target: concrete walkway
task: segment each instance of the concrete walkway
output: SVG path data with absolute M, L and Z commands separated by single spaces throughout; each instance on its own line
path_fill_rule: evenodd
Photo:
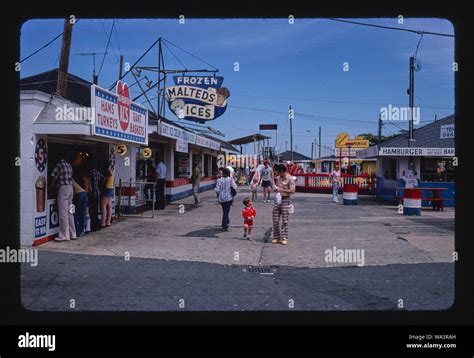
M 258 212 L 251 241 L 244 240 L 241 214 L 243 198 L 250 194 L 246 189 L 240 189 L 230 215 L 231 224 L 230 232 L 220 232 L 221 212 L 213 190 L 201 194 L 202 203 L 198 206 L 192 205 L 192 198 L 187 198 L 167 206 L 164 211 L 157 211 L 154 218 L 149 218 L 149 211 L 142 217 L 123 217 L 114 221 L 111 227 L 70 242 L 49 242 L 38 247 L 40 260 L 42 251 L 106 256 L 148 258 L 229 265 L 250 265 L 300 267 L 315 268 L 320 267 L 353 266 L 357 264 L 345 262 L 327 262 L 326 250 L 364 250 L 364 266 L 445 262 L 451 264 L 454 247 L 454 209 L 447 207 L 443 213 L 424 208 L 420 217 L 410 217 L 397 214 L 397 208 L 370 197 L 359 197 L 359 206 L 346 206 L 332 203 L 330 194 L 295 193 L 293 200 L 296 212 L 290 215 L 290 234 L 288 246 L 274 245 L 264 240 L 271 240 L 272 234 L 271 212 L 273 203 L 263 203 L 261 194 L 254 206 Z M 184 213 L 180 213 L 180 204 L 184 205 Z

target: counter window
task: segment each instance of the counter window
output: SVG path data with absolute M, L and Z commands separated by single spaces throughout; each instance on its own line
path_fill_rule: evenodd
M 442 158 L 443 159 L 435 158 L 422 158 L 421 163 L 421 180 L 425 182 L 450 182 L 454 181 L 454 168 L 452 164 L 452 159 L 448 159 Z

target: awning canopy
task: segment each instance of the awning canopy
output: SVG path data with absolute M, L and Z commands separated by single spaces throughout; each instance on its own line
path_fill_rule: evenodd
M 235 139 L 228 142 L 229 143 L 233 145 L 242 145 L 252 143 L 255 141 L 258 141 L 267 139 L 271 139 L 271 137 L 257 133 L 252 135 L 251 135 Z
M 56 134 L 79 135 L 91 135 L 92 129 L 92 121 L 91 108 L 89 107 L 80 106 L 68 100 L 53 96 L 45 105 L 33 122 L 33 133 L 38 134 Z

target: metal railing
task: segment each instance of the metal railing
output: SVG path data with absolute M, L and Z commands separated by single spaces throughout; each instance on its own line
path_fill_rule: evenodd
M 151 219 L 154 215 L 156 196 L 156 182 L 136 181 L 132 181 L 132 179 L 126 181 L 119 179 L 118 187 L 116 189 L 116 209 L 115 211 L 117 216 L 138 216 L 145 217 L 145 212 L 151 210 Z
M 332 184 L 328 174 L 324 173 L 303 173 L 299 174 L 293 174 L 292 176 L 296 177 L 296 187 L 307 189 L 332 189 Z M 359 189 L 366 191 L 369 193 L 375 193 L 376 181 L 375 174 L 362 174 L 358 175 L 346 174 L 341 174 L 340 181 L 340 185 L 342 186 L 346 184 L 353 184 L 358 185 Z

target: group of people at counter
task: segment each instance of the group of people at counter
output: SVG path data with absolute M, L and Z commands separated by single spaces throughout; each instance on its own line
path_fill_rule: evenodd
M 74 240 L 88 233 L 87 217 L 90 217 L 90 231 L 97 231 L 111 225 L 112 217 L 112 201 L 115 191 L 112 162 L 108 162 L 103 168 L 99 169 L 94 159 L 90 156 L 72 152 L 64 152 L 51 173 L 48 188 L 49 196 L 56 200 L 59 217 L 59 233 L 54 241 L 65 241 Z

